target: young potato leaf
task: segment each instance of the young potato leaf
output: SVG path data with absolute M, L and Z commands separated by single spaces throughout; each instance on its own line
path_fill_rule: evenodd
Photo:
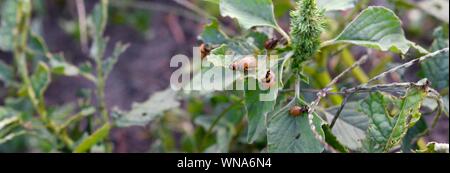
M 106 138 L 109 134 L 111 127 L 112 126 L 108 123 L 105 124 L 94 132 L 93 134 L 86 138 L 82 140 L 80 144 L 74 149 L 74 153 L 83 153 L 88 151 L 96 144 Z
M 367 131 L 367 135 L 363 145 L 367 152 L 388 152 L 394 147 L 398 145 L 406 134 L 409 128 L 413 127 L 420 118 L 421 114 L 419 110 L 426 95 L 426 93 L 419 88 L 410 88 L 402 99 L 392 98 L 379 92 L 370 94 L 369 97 L 361 102 L 361 111 L 365 113 L 370 119 L 369 126 Z
M 361 12 L 351 23 L 347 25 L 343 32 L 334 39 L 323 44 L 325 45 L 343 43 L 359 45 L 384 51 L 391 51 L 405 54 L 412 46 L 417 48 L 423 52 L 419 47 L 405 38 L 400 19 L 391 10 L 384 7 L 369 7 Z
M 358 1 L 359 0 L 317 0 L 317 3 L 318 7 L 326 11 L 341 11 L 353 8 Z
M 268 146 L 268 151 L 272 153 L 319 153 L 323 152 L 324 148 L 322 144 L 315 137 L 308 122 L 309 121 L 307 115 L 305 114 L 298 117 L 294 117 L 289 114 L 289 111 L 292 106 L 297 105 L 296 101 L 293 101 L 273 115 L 268 122 L 267 134 Z M 318 133 L 324 136 L 324 133 L 321 128 L 323 121 L 315 113 L 314 115 L 313 122 L 315 126 Z
M 274 14 L 274 6 L 271 0 L 221 0 L 220 5 L 221 15 L 225 17 L 228 16 L 232 18 L 236 18 L 241 26 L 245 29 L 250 29 L 255 26 L 269 26 L 279 30 L 279 27 L 276 21 Z
M 148 124 L 148 123 L 162 115 L 166 111 L 179 107 L 180 104 L 176 98 L 177 92 L 169 88 L 165 90 L 154 94 L 146 101 L 142 103 L 136 103 L 132 105 L 131 111 L 127 112 L 123 112 L 119 110 L 116 110 L 113 115 L 116 125 L 121 127 L 134 126 L 144 126 Z

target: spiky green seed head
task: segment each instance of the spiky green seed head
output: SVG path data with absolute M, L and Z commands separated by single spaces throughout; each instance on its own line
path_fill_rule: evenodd
M 292 47 L 294 51 L 293 69 L 301 71 L 301 65 L 306 61 L 312 58 L 317 52 L 320 47 L 320 36 L 323 30 L 324 21 L 323 17 L 324 12 L 318 8 L 317 9 L 316 0 L 297 0 L 297 8 L 290 13 L 291 17 L 291 27 Z

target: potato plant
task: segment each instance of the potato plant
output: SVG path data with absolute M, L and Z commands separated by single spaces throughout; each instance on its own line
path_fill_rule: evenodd
M 0 107 L 0 151 L 22 144 L 41 152 L 113 152 L 115 147 L 110 134 L 111 128 L 145 127 L 152 139 L 149 152 L 256 152 L 283 153 L 329 153 L 448 152 L 448 144 L 434 142 L 424 143 L 423 137 L 432 130 L 438 121 L 448 121 L 449 54 L 448 45 L 448 18 L 429 8 L 439 6 L 448 12 L 448 1 L 442 0 L 427 1 L 416 5 L 403 0 L 387 1 L 390 6 L 371 6 L 369 0 L 298 0 L 292 1 L 252 0 L 207 0 L 207 6 L 219 8 L 219 16 L 210 16 L 210 23 L 205 25 L 198 37 L 202 44 L 193 52 L 208 66 L 192 66 L 177 69 L 180 74 L 192 74 L 192 79 L 182 84 L 178 91 L 171 88 L 153 94 L 147 101 L 133 104 L 129 111 L 118 108 L 109 110 L 105 100 L 105 82 L 119 57 L 127 49 L 128 44 L 117 43 L 110 57 L 104 55 L 109 40 L 103 34 L 108 21 L 108 0 L 101 0 L 87 18 L 88 39 L 90 43 L 90 61 L 80 66 L 76 66 L 64 60 L 64 55 L 49 51 L 43 38 L 36 34 L 30 26 L 33 6 L 31 0 L 3 0 L 1 5 L 0 50 L 13 54 L 14 62 L 9 64 L 0 60 L 0 79 L 3 83 L 7 96 Z M 74 106 L 47 106 L 43 95 L 54 76 L 80 76 L 92 82 L 97 88 L 83 90 Z M 429 45 L 419 44 L 407 38 L 402 19 L 395 14 L 405 10 L 420 9 L 420 13 L 434 17 L 441 24 L 433 31 L 433 42 Z M 219 72 L 220 79 L 230 79 L 210 89 L 192 90 L 193 86 L 213 69 L 231 71 L 231 74 Z M 283 28 L 277 18 L 276 5 L 291 4 L 289 16 L 290 26 Z M 413 68 L 421 74 L 409 74 L 404 70 Z M 227 89 L 227 87 L 242 85 L 242 89 Z M 236 24 L 234 31 L 227 27 L 230 23 Z M 271 99 L 261 99 L 261 95 L 268 95 Z M 426 117 L 432 117 L 432 123 L 427 123 Z M 399 61 L 393 62 L 392 57 L 398 57 Z M 409 80 L 408 76 L 414 76 L 414 81 Z M 258 62 L 265 64 L 261 67 Z

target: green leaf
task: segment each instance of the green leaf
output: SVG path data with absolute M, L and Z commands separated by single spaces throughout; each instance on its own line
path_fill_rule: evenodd
M 93 134 L 86 138 L 74 149 L 74 153 L 83 153 L 89 151 L 93 146 L 107 137 L 110 131 L 111 127 L 112 126 L 108 123 L 106 123 L 100 128 L 96 130 Z
M 91 47 L 90 52 L 90 57 L 95 60 L 97 61 L 101 61 L 98 59 L 102 59 L 105 53 L 106 48 L 109 42 L 109 39 L 107 38 L 99 37 L 95 39 L 94 38 L 94 42 Z
M 420 119 L 421 115 L 419 110 L 426 93 L 420 89 L 412 88 L 407 91 L 406 95 L 402 98 L 396 98 L 390 97 L 379 92 L 370 94 L 368 98 L 362 101 L 361 106 L 361 111 L 365 113 L 369 117 L 370 121 L 367 132 L 367 136 L 364 142 L 365 149 L 369 152 L 387 152 L 394 147 L 398 145 L 406 134 L 409 128 L 411 128 Z
M 358 102 L 350 102 L 346 104 L 339 117 L 336 121 L 333 127 L 332 131 L 339 141 L 350 149 L 353 150 L 359 150 L 363 147 L 361 141 L 367 137 L 365 133 L 368 127 L 369 119 L 364 113 L 358 112 L 359 104 Z M 333 107 L 326 110 L 325 115 L 326 119 L 328 119 L 330 124 L 339 109 L 340 105 L 339 107 Z
M 18 4 L 19 1 L 15 0 L 4 0 L 2 4 L 0 14 L 1 21 L 0 26 L 0 50 L 7 51 L 13 50 L 12 49 L 14 41 L 13 38 L 14 34 L 14 30 L 16 27 L 17 20 L 16 18 L 17 14 Z
M 9 117 L 2 119 L 1 118 L 0 125 L 0 130 L 3 130 L 8 126 L 12 124 L 18 123 L 20 122 L 20 118 L 16 116 L 11 116 L 13 117 Z
M 6 86 L 8 86 L 14 83 L 14 73 L 13 68 L 12 68 L 1 60 L 0 61 L 0 81 L 4 82 Z
M 321 153 L 324 149 L 322 144 L 315 137 L 308 122 L 308 118 L 306 114 L 298 117 L 292 117 L 289 113 L 290 108 L 295 105 L 297 105 L 296 101 L 293 101 L 277 112 L 271 117 L 268 123 L 267 135 L 268 145 L 268 151 L 274 153 Z M 317 132 L 323 136 L 324 134 L 321 128 L 323 121 L 316 115 L 314 115 L 313 122 L 316 128 Z
M 136 103 L 132 105 L 131 111 L 127 112 L 123 112 L 117 109 L 113 115 L 116 125 L 123 127 L 132 126 L 144 126 L 148 124 L 148 123 L 162 115 L 166 111 L 179 107 L 180 105 L 176 97 L 178 93 L 170 88 L 163 91 L 155 93 L 146 101 L 142 103 Z
M 270 97 L 276 97 L 278 93 L 278 89 L 271 89 L 263 90 L 259 87 L 260 83 L 259 81 L 253 78 L 247 78 L 245 86 L 245 102 L 247 114 L 248 122 L 247 142 L 251 144 L 258 140 L 262 138 L 266 135 L 266 120 L 268 113 L 272 111 L 276 103 L 276 99 L 272 101 L 261 101 L 260 95 L 270 95 Z M 256 89 L 249 89 L 248 85 L 251 81 L 255 85 Z M 272 87 L 277 87 L 276 85 Z
M 425 134 L 428 130 L 428 127 L 424 118 L 423 117 L 410 129 L 409 129 L 402 142 L 402 147 L 401 145 L 402 150 L 404 153 L 408 153 L 412 152 L 415 146 L 414 142 L 415 143 L 419 137 L 425 135 Z
M 221 15 L 225 17 L 228 16 L 232 18 L 236 18 L 241 26 L 245 29 L 249 29 L 255 26 L 269 26 L 279 30 L 279 27 L 275 20 L 274 11 L 274 7 L 271 0 L 250 0 L 252 1 L 246 0 L 221 0 L 220 5 Z
M 388 51 L 399 52 L 403 54 L 407 53 L 407 52 L 411 46 L 418 47 L 411 42 L 406 39 L 402 27 L 401 20 L 396 16 L 394 12 L 384 7 L 369 7 L 360 13 L 351 23 L 347 25 L 343 32 L 334 39 L 330 41 L 328 41 L 323 45 L 345 43 L 358 45 L 381 50 L 384 51 Z
M 204 43 L 209 44 L 213 44 L 217 45 L 226 43 L 228 39 L 228 37 L 224 32 L 220 30 L 218 23 L 216 20 L 212 20 L 212 22 L 204 27 L 204 29 L 200 36 L 200 38 Z
M 128 49 L 129 45 L 127 44 L 125 44 L 125 45 L 119 42 L 120 43 L 116 43 L 113 54 L 112 56 L 103 62 L 104 77 L 107 78 L 110 73 L 112 70 L 114 66 L 117 62 L 121 54 L 122 54 Z
M 433 87 L 440 90 L 441 89 L 448 88 L 449 86 L 449 82 L 448 78 L 449 74 L 449 51 L 448 47 L 445 49 L 441 50 L 437 53 L 432 53 L 435 54 L 431 57 L 421 62 L 421 66 L 423 71 L 424 71 L 425 75 L 431 82 Z
M 230 146 L 229 145 L 232 139 L 232 133 L 229 131 L 225 129 L 219 129 L 216 133 L 216 144 L 213 145 L 207 148 L 205 152 L 208 153 L 225 153 L 229 152 L 229 151 Z
M 325 124 L 321 127 L 324 132 L 325 137 L 325 141 L 335 149 L 340 152 L 344 153 L 348 153 L 349 151 L 347 147 L 342 144 L 332 132 L 329 125 Z
M 5 143 L 13 139 L 18 136 L 24 135 L 25 131 L 20 127 L 21 125 L 22 120 L 18 115 L 20 114 L 12 109 L 5 107 L 0 107 L 0 145 Z
M 32 52 L 35 58 L 41 60 L 39 61 L 43 61 L 48 62 L 49 65 L 52 73 L 57 75 L 72 76 L 76 76 L 81 75 L 88 79 L 92 81 L 96 81 L 95 77 L 91 74 L 88 72 L 84 72 L 74 65 L 66 61 L 63 55 L 64 54 L 52 54 L 48 49 L 47 45 L 42 37 L 35 34 L 31 34 L 30 37 L 28 46 Z
M 36 70 L 32 76 L 30 77 L 31 81 L 31 84 L 34 91 L 38 97 L 38 98 L 42 98 L 45 90 L 46 90 L 50 83 L 51 79 L 50 71 L 47 65 L 46 64 L 41 62 L 38 66 Z
M 317 0 L 317 3 L 318 7 L 326 11 L 341 11 L 353 8 L 358 1 L 359 0 Z

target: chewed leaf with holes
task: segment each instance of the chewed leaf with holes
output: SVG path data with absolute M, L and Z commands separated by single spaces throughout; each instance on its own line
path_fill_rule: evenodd
M 274 153 L 319 153 L 323 152 L 324 148 L 322 144 L 316 138 L 310 127 L 308 118 L 306 114 L 296 117 L 291 116 L 289 113 L 290 108 L 296 104 L 295 102 L 292 102 L 277 112 L 273 115 L 271 117 L 268 123 L 267 135 L 268 145 L 268 151 Z M 324 134 L 321 128 L 323 121 L 316 115 L 314 115 L 313 122 L 316 128 L 316 130 L 323 138 Z
M 127 112 L 116 111 L 113 116 L 117 125 L 122 127 L 131 126 L 144 126 L 156 118 L 162 115 L 166 111 L 171 109 L 178 108 L 180 104 L 176 97 L 178 93 L 170 88 L 163 91 L 153 94 L 150 99 L 142 103 L 133 104 L 131 111 Z
M 361 111 L 365 113 L 369 118 L 369 124 L 366 138 L 363 143 L 364 149 L 368 152 L 387 152 L 400 143 L 402 139 L 406 134 L 409 128 L 413 127 L 418 120 L 420 119 L 421 115 L 419 111 L 423 100 L 426 94 L 421 88 L 413 88 L 408 90 L 405 96 L 401 98 L 397 98 L 383 94 L 379 92 L 370 94 L 370 96 L 361 102 Z
M 408 51 L 411 46 L 416 46 L 405 38 L 404 33 L 400 19 L 396 16 L 394 12 L 384 7 L 369 7 L 360 13 L 344 30 L 341 34 L 331 41 L 333 43 L 345 43 L 358 45 L 378 49 L 384 51 L 388 51 L 399 52 L 404 54 Z

